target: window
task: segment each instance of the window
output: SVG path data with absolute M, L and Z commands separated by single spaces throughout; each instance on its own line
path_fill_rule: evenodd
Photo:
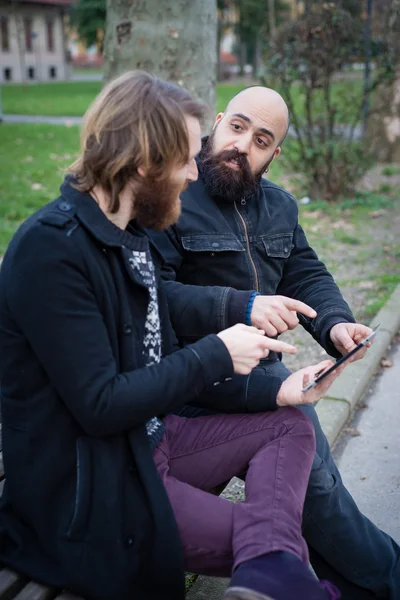
M 0 20 L 1 42 L 1 49 L 6 52 L 10 50 L 9 28 L 9 22 L 7 17 L 5 16 L 1 16 Z
M 12 79 L 12 69 L 8 67 L 7 67 L 3 69 L 4 79 L 6 81 L 11 81 Z
M 55 79 L 57 77 L 57 73 L 56 68 L 55 66 L 50 66 L 49 69 L 49 78 L 51 79 Z
M 25 48 L 27 52 L 32 52 L 32 41 L 33 37 L 32 24 L 32 19 L 28 18 L 25 18 L 24 21 L 25 44 Z
M 49 52 L 54 52 L 54 21 L 51 19 L 47 19 L 46 23 L 47 41 L 47 48 Z
M 27 71 L 28 73 L 28 79 L 33 80 L 35 79 L 35 71 L 34 67 L 29 67 Z

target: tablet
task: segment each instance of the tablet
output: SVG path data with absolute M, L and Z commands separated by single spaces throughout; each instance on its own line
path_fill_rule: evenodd
M 347 354 L 338 359 L 334 365 L 325 371 L 320 374 L 310 383 L 306 387 L 302 389 L 302 392 L 306 392 L 308 391 L 317 385 L 324 379 L 341 365 L 348 361 L 348 360 L 358 352 L 370 341 L 374 338 L 380 325 L 376 325 L 378 326 L 373 330 L 369 336 L 368 336 L 361 342 L 352 350 Z

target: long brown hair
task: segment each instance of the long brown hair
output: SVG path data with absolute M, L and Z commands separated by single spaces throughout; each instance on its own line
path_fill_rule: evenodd
M 76 179 L 75 187 L 84 192 L 89 192 L 97 185 L 101 186 L 109 198 L 109 212 L 116 213 L 119 209 L 119 195 L 128 182 L 137 177 L 137 171 L 139 166 L 145 170 L 147 176 L 160 180 L 168 177 L 173 167 L 187 163 L 189 158 L 189 147 L 188 134 L 184 118 L 189 115 L 201 120 L 205 112 L 205 106 L 195 101 L 187 91 L 175 85 L 163 81 L 145 72 L 127 72 L 104 87 L 85 114 L 81 140 L 81 155 L 69 169 Z

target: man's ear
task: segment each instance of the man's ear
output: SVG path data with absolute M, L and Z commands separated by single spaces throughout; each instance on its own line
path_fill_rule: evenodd
M 213 129 L 214 129 L 224 116 L 224 114 L 225 113 L 222 112 L 218 113 L 215 119 L 214 126 L 213 124 Z
M 145 169 L 141 166 L 139 166 L 137 170 L 139 176 L 143 178 L 145 177 L 146 173 Z
M 281 148 L 282 147 L 278 146 L 275 151 L 273 157 L 273 159 L 277 158 L 281 152 Z

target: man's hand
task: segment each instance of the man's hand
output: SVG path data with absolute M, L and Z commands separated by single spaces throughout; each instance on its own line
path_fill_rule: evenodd
M 332 360 L 325 360 L 316 365 L 304 368 L 292 374 L 283 382 L 278 394 L 276 402 L 280 406 L 293 406 L 317 401 L 324 396 L 331 385 L 336 378 L 344 369 L 346 364 L 339 367 L 313 388 L 306 392 L 300 391 L 314 380 L 319 373 L 328 369 L 334 364 Z
M 366 338 L 372 331 L 372 329 L 362 324 L 346 323 L 339 323 L 334 325 L 330 331 L 330 338 L 336 349 L 343 355 L 347 354 L 349 352 L 358 344 Z M 368 348 L 371 346 L 372 342 L 368 342 L 365 347 L 355 354 L 350 360 L 351 362 L 363 358 Z
M 283 342 L 265 337 L 265 332 L 254 327 L 250 327 L 243 324 L 238 324 L 221 332 L 218 335 L 227 348 L 232 360 L 235 374 L 248 375 L 259 363 L 261 359 L 267 356 L 271 350 L 277 352 L 285 352 L 291 354 L 295 354 L 297 350 L 296 347 Z
M 315 318 L 317 314 L 316 311 L 304 303 L 284 296 L 270 296 L 260 295 L 255 297 L 251 315 L 251 324 L 256 327 L 265 331 L 267 336 L 273 337 L 288 330 L 294 329 L 298 325 L 299 321 L 296 312 L 300 313 L 311 318 Z

